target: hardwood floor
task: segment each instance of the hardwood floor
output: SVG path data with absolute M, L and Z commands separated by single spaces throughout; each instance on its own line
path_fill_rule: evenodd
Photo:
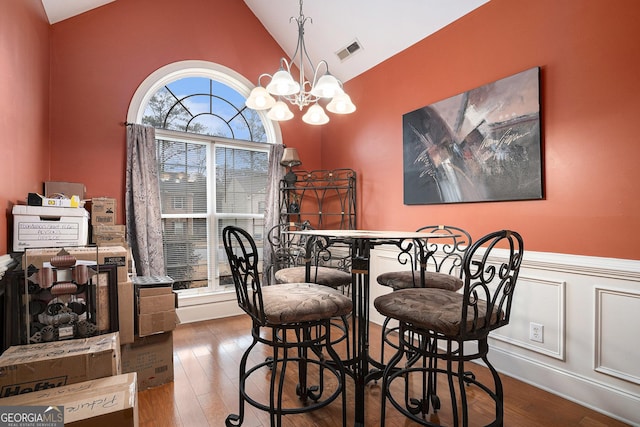
M 174 332 L 174 382 L 138 393 L 140 427 L 182 426 L 186 427 L 223 426 L 226 416 L 238 409 L 238 365 L 241 355 L 251 342 L 249 316 L 235 317 L 181 325 Z M 502 375 L 505 397 L 505 426 L 530 427 L 551 426 L 614 427 L 627 425 L 569 401 L 506 376 Z M 308 414 L 284 416 L 283 421 L 284 426 L 309 427 L 333 427 L 341 424 L 340 399 L 326 407 Z M 367 385 L 366 426 L 380 425 L 380 384 L 371 383 Z M 493 410 L 492 405 L 480 397 L 476 399 L 471 389 L 469 393 L 471 425 L 482 425 Z M 247 411 L 243 427 L 269 427 L 269 419 L 263 412 L 246 405 Z M 407 427 L 415 425 L 397 412 L 391 405 L 387 404 L 386 427 Z M 353 398 L 352 381 L 347 377 L 347 425 L 353 425 Z M 371 354 L 379 354 L 380 326 L 371 324 Z M 481 379 L 489 372 L 484 367 L 474 366 L 473 372 Z M 261 362 L 266 354 L 256 351 L 250 362 Z M 443 404 L 440 421 L 446 425 L 452 425 L 446 417 Z M 251 384 L 257 389 L 261 389 L 261 384 Z

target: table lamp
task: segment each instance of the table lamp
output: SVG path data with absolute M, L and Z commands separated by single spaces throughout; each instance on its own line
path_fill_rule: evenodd
M 289 187 L 293 185 L 297 180 L 297 177 L 292 170 L 293 166 L 297 166 L 302 164 L 296 149 L 294 148 L 285 148 L 283 154 L 280 164 L 283 166 L 288 167 L 288 171 L 284 178 L 285 181 Z

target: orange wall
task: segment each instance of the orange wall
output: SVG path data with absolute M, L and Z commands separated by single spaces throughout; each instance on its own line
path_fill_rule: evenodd
M 359 109 L 352 115 L 335 119 L 321 129 L 308 127 L 296 120 L 282 124 L 284 143 L 299 148 L 305 169 L 353 167 L 359 176 L 359 224 L 361 228 L 415 228 L 422 224 L 448 222 L 466 227 L 476 236 L 494 229 L 508 227 L 522 232 L 529 250 L 634 259 L 640 259 L 640 251 L 635 244 L 640 230 L 640 200 L 636 188 L 640 173 L 636 163 L 640 153 L 634 126 L 638 110 L 636 98 L 640 90 L 640 61 L 638 53 L 640 3 L 635 0 L 617 0 L 615 9 L 602 0 L 528 1 L 494 0 L 430 37 L 347 83 L 346 87 Z M 210 60 L 234 69 L 254 81 L 261 72 L 272 71 L 282 52 L 242 1 L 154 0 L 118 1 L 48 27 L 39 0 L 10 0 L 0 3 L 0 95 L 5 101 L 0 119 L 6 137 L 0 143 L 7 161 L 2 173 L 0 201 L 7 207 L 39 188 L 44 179 L 80 181 L 87 185 L 88 196 L 111 195 L 123 202 L 125 153 L 124 121 L 132 94 L 147 75 L 167 63 L 188 59 Z M 540 66 L 545 166 L 545 200 L 531 201 L 419 206 L 402 205 L 402 114 L 461 92 L 535 66 Z M 48 165 L 47 122 L 49 104 L 53 106 L 50 115 L 51 157 Z M 47 93 L 47 58 L 51 55 L 51 101 Z M 0 218 L 0 229 L 4 233 L 6 218 Z
M 0 129 L 2 133 L 0 140 L 0 206 L 3 211 L 0 215 L 0 255 L 12 250 L 8 240 L 13 232 L 7 232 L 12 226 L 11 207 L 18 201 L 25 201 L 29 192 L 42 192 L 42 183 L 48 178 L 49 168 L 49 59 L 50 55 L 49 40 L 49 25 L 40 0 L 1 0 L 0 5 L 0 100 Z
M 88 197 L 103 196 L 116 197 L 119 201 L 118 222 L 123 223 L 126 142 L 124 123 L 131 99 L 136 89 L 147 76 L 162 66 L 177 61 L 194 59 L 215 62 L 235 70 L 255 82 L 261 73 L 276 70 L 283 52 L 242 1 L 214 0 L 120 0 L 53 25 L 52 30 L 52 92 L 51 135 L 53 150 L 51 157 L 51 180 L 85 182 Z M 299 120 L 295 119 L 281 125 L 284 142 L 299 149 L 305 167 L 320 168 L 320 129 L 311 129 Z M 292 32 L 295 36 L 296 27 L 292 25 Z
M 640 259 L 640 181 L 638 123 L 640 84 L 640 25 L 640 3 L 636 0 L 617 0 L 614 7 L 605 0 L 543 0 L 529 1 L 493 0 L 482 7 L 348 83 L 345 87 L 358 107 L 357 112 L 324 128 L 322 146 L 323 166 L 327 168 L 355 165 L 359 181 L 359 228 L 412 229 L 428 223 L 448 223 L 466 227 L 476 237 L 498 228 L 511 228 L 522 232 L 528 250 L 631 259 Z M 545 199 L 534 201 L 412 206 L 403 206 L 402 155 L 402 114 L 535 66 L 541 66 L 542 130 L 543 135 Z

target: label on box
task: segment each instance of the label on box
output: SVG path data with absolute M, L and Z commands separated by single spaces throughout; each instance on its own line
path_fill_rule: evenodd
M 126 266 L 126 256 L 106 256 L 105 255 L 103 264 L 120 266 L 118 267 Z

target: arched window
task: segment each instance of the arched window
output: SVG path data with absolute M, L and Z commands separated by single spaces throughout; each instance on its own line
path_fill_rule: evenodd
M 252 86 L 248 80 L 226 67 L 203 61 L 183 61 L 165 66 L 152 74 L 141 84 L 133 98 L 129 110 L 127 121 L 151 125 L 156 128 L 157 155 L 161 197 L 164 249 L 167 274 L 175 280 L 174 288 L 187 293 L 198 293 L 225 290 L 232 284 L 220 238 L 222 228 L 233 223 L 249 230 L 260 240 L 263 228 L 269 145 L 281 141 L 279 128 L 262 113 L 247 108 L 244 104 Z

